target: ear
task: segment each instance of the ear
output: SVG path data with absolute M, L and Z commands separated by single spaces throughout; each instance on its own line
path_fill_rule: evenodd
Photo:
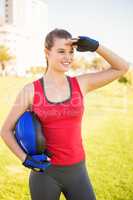
M 44 52 L 46 56 L 47 58 L 49 54 L 49 49 L 45 47 L 44 50 Z

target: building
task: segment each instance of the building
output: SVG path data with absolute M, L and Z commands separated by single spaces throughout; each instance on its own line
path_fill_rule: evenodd
M 12 64 L 16 66 L 16 70 L 21 74 L 27 67 L 34 66 L 44 65 L 45 61 L 43 53 L 43 50 L 44 38 L 47 32 L 48 22 L 48 9 L 47 2 L 44 0 L 9 0 L 1 0 L 0 3 L 0 44 L 3 44 L 9 47 L 12 54 L 16 56 L 16 61 Z

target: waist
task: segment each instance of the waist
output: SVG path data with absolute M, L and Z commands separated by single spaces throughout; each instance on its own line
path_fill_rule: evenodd
M 85 158 L 84 158 L 80 160 L 71 164 L 67 165 L 61 165 L 57 164 L 59 165 L 55 164 L 52 164 L 52 166 L 56 169 L 61 169 L 61 168 L 65 170 L 66 169 L 72 169 L 70 170 L 74 169 L 74 170 L 79 167 L 80 167 L 85 164 Z
M 85 159 L 85 154 L 84 150 L 82 146 L 79 147 L 74 149 L 62 149 L 56 148 L 58 149 L 53 148 L 55 149 L 51 148 L 48 148 L 48 150 L 52 155 L 51 159 L 51 163 L 54 165 L 62 166 L 66 166 L 74 164 L 80 162 L 80 161 Z

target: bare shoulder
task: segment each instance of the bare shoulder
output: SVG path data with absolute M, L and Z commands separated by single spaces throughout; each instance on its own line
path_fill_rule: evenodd
M 34 87 L 33 83 L 29 83 L 25 85 L 24 86 L 19 92 L 16 97 L 16 100 L 15 100 L 13 108 L 17 110 L 17 108 L 22 109 L 22 113 L 23 112 L 27 110 L 30 109 L 33 103 L 34 93 Z
M 26 84 L 19 92 L 16 97 L 16 99 L 13 104 L 9 113 L 8 114 L 8 115 L 2 127 L 3 130 L 13 130 L 14 127 L 16 122 L 19 118 L 26 110 L 30 109 L 31 104 L 32 105 L 34 93 L 34 87 L 32 83 L 28 84 Z
M 24 94 L 25 98 L 27 98 L 28 101 L 30 105 L 31 106 L 33 102 L 34 94 L 34 87 L 33 83 L 30 83 L 26 84 L 23 88 L 21 92 L 23 96 Z
M 22 90 L 23 92 L 30 93 L 30 94 L 34 93 L 34 87 L 33 83 L 29 83 L 25 85 Z

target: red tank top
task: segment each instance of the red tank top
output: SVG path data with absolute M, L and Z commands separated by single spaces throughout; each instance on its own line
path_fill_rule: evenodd
M 46 140 L 46 148 L 51 154 L 52 152 L 51 163 L 55 165 L 70 165 L 81 161 L 85 159 L 85 154 L 84 149 L 82 144 L 81 127 L 81 123 L 84 110 L 83 96 L 78 83 L 76 77 L 71 77 L 67 76 L 70 88 L 70 97 L 64 101 L 55 103 L 48 100 L 45 94 L 45 90 L 42 86 L 40 80 L 33 81 L 34 87 L 34 98 L 32 108 L 33 111 L 37 114 L 41 121 L 43 127 Z

